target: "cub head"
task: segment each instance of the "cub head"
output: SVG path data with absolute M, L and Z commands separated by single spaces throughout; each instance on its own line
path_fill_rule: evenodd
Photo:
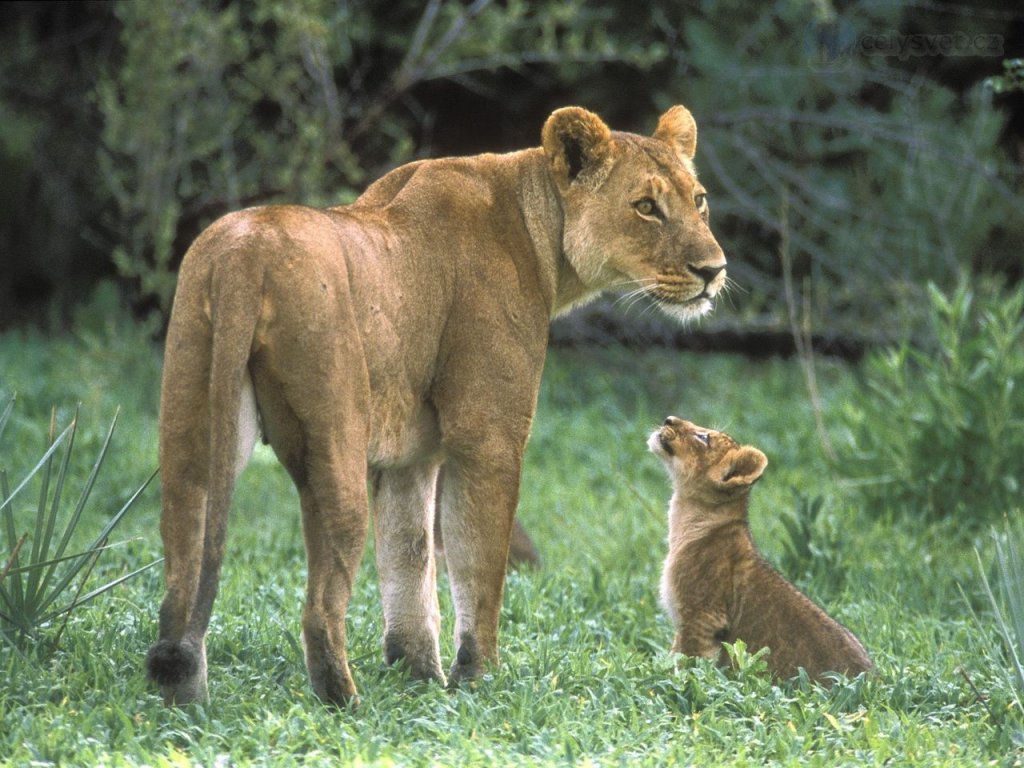
M 597 115 L 576 106 L 557 110 L 547 119 L 542 132 L 543 149 L 562 202 L 564 216 L 563 251 L 590 294 L 613 287 L 627 288 L 650 297 L 671 316 L 685 321 L 710 311 L 713 299 L 726 284 L 726 259 L 708 225 L 709 209 L 705 188 L 699 183 L 693 162 L 697 130 L 692 115 L 684 106 L 674 106 L 662 115 L 652 137 L 611 131 Z
M 767 465 L 767 458 L 763 452 L 751 446 L 742 446 L 725 433 L 699 427 L 692 423 L 670 416 L 659 429 L 652 433 L 648 441 L 649 449 L 661 458 L 670 474 L 677 494 L 711 505 L 729 502 L 746 495 L 752 486 L 762 475 Z

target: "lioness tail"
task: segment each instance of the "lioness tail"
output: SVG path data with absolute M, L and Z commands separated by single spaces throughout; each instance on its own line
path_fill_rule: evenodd
M 150 678 L 161 685 L 177 685 L 193 677 L 199 669 L 199 651 L 193 643 L 183 641 L 161 640 L 150 648 L 146 661 L 147 672 Z

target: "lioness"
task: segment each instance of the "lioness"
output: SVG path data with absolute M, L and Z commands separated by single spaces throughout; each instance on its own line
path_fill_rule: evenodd
M 669 550 L 661 582 L 661 599 L 677 629 L 671 651 L 728 662 L 722 643 L 742 639 L 752 652 L 768 646 L 767 667 L 779 679 L 794 677 L 802 666 L 811 678 L 829 686 L 828 672 L 855 675 L 873 668 L 868 655 L 856 637 L 790 584 L 759 555 L 750 536 L 747 514 L 750 489 L 767 467 L 766 455 L 752 446 L 741 446 L 724 433 L 706 429 L 671 416 L 648 439 L 648 448 L 662 459 L 671 477 L 674 491 L 669 510 Z
M 523 453 L 533 417 L 552 317 L 611 287 L 643 291 L 675 319 L 694 318 L 708 311 L 725 282 L 725 257 L 708 226 L 707 197 L 693 170 L 697 128 L 688 109 L 676 105 L 661 117 L 652 138 L 610 131 L 598 116 L 577 106 L 556 110 L 542 127 L 542 147 L 504 154 L 412 162 L 385 175 L 351 205 L 323 210 L 283 205 L 248 209 L 222 217 L 199 235 L 183 259 L 166 344 L 159 422 L 166 593 L 160 611 L 159 640 L 148 653 L 148 669 L 169 704 L 195 701 L 207 695 L 205 641 L 224 552 L 228 509 L 236 477 L 249 457 L 259 427 L 299 490 L 308 562 L 307 596 L 302 619 L 306 663 L 314 692 L 323 700 L 343 706 L 357 694 L 346 657 L 346 610 L 367 534 L 370 485 L 384 621 L 384 655 L 388 664 L 403 658 L 412 677 L 445 681 L 439 654 L 440 619 L 436 589 L 433 532 L 435 482 L 442 463 L 441 519 L 456 618 L 452 683 L 475 676 L 498 659 L 498 618 Z M 282 524 L 267 510 L 268 524 Z

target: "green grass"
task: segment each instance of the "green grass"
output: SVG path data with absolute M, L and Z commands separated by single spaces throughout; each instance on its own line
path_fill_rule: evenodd
M 334 712 L 317 703 L 306 683 L 298 638 L 305 571 L 295 492 L 270 453 L 261 447 L 241 480 L 232 514 L 228 558 L 209 638 L 210 704 L 167 710 L 143 675 L 142 658 L 155 636 L 160 574 L 149 571 L 73 614 L 56 654 L 44 661 L 22 659 L 0 649 L 0 765 L 554 765 L 941 765 L 1021 764 L 1020 719 L 978 575 L 974 547 L 990 555 L 990 538 L 968 539 L 953 521 L 925 526 L 859 509 L 855 490 L 833 480 L 820 450 L 797 363 L 610 349 L 551 352 L 525 468 L 520 513 L 545 558 L 541 571 L 510 575 L 502 614 L 502 666 L 470 688 L 449 692 L 431 684 L 409 684 L 400 670 L 382 667 L 380 608 L 370 543 L 349 614 L 350 655 L 363 703 L 356 712 Z M 797 583 L 861 636 L 879 667 L 878 679 L 842 684 L 829 691 L 805 685 L 773 686 L 751 668 L 725 674 L 702 662 L 678 666 L 666 651 L 673 633 L 656 602 L 670 487 L 659 462 L 645 451 L 646 434 L 670 412 L 726 431 L 765 450 L 771 463 L 753 498 L 753 532 L 768 557 L 778 563 L 787 551 L 783 518 L 803 499 L 823 498 L 821 539 L 829 547 L 827 569 L 809 563 Z M 80 440 L 100 442 L 117 405 L 123 410 L 108 462 L 93 494 L 113 511 L 154 467 L 159 357 L 142 332 L 122 323 L 95 322 L 77 338 L 0 336 L 0 400 L 16 389 L 20 400 L 0 464 L 24 466 L 42 453 L 51 404 L 67 417 L 81 400 Z M 108 579 L 159 556 L 158 493 L 154 486 L 122 524 L 119 537 L 140 539 L 99 561 Z M 855 370 L 824 362 L 818 369 L 827 424 L 845 403 L 864 397 Z M 453 614 L 442 577 L 443 652 L 450 661 Z

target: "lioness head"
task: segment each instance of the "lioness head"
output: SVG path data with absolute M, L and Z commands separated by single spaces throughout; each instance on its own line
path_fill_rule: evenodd
M 597 290 L 613 287 L 629 288 L 652 297 L 668 314 L 683 321 L 709 312 L 713 299 L 726 283 L 725 255 L 708 227 L 709 207 L 704 187 L 699 183 L 693 162 L 697 129 L 691 113 L 683 106 L 674 106 L 661 116 L 652 138 L 611 131 L 597 115 L 576 106 L 556 110 L 543 125 L 542 144 L 562 200 L 565 217 L 562 249 L 585 286 Z
M 713 505 L 731 501 L 747 493 L 752 485 L 761 477 L 767 465 L 767 458 L 763 452 L 751 446 L 742 446 L 725 433 L 701 427 L 670 415 L 665 421 L 662 427 L 651 434 L 648 440 L 649 449 L 661 458 L 672 477 L 674 488 L 679 495 Z

